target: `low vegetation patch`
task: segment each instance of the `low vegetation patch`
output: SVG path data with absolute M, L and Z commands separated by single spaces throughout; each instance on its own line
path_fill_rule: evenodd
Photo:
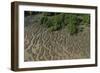
M 75 34 L 76 33 L 81 29 L 83 29 L 78 27 L 82 25 L 89 26 L 90 22 L 90 15 L 88 14 L 78 14 L 64 13 L 59 13 L 51 14 L 51 15 L 50 17 L 50 13 L 42 13 L 42 18 L 41 16 L 40 24 L 45 26 L 46 27 L 51 31 L 56 31 L 61 29 L 65 27 L 66 26 L 68 27 L 66 28 L 70 34 Z
M 88 14 L 83 14 L 69 13 L 60 13 L 46 12 L 30 12 L 32 11 L 26 13 L 27 15 L 25 16 L 30 15 L 36 15 L 40 14 L 41 15 L 40 18 L 40 23 L 39 21 L 40 25 L 46 26 L 45 27 L 49 29 L 47 30 L 54 31 L 61 30 L 61 29 L 66 27 L 66 28 L 70 34 L 75 34 L 79 32 L 81 29 L 81 32 L 84 28 L 85 27 L 89 27 L 90 21 L 90 15 Z

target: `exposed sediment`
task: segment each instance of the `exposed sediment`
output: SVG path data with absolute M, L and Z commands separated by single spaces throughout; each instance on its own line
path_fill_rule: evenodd
M 33 21 L 34 23 L 27 26 L 25 26 L 24 31 L 24 50 L 25 48 L 24 53 L 24 61 L 41 61 L 54 60 L 58 60 L 73 59 L 80 59 L 89 58 L 90 56 L 90 31 L 89 27 L 85 27 L 85 29 L 84 30 L 80 32 L 75 35 L 70 35 L 67 31 L 66 27 L 63 29 L 56 31 L 51 31 L 53 32 L 49 31 L 49 30 L 38 23 L 34 21 Z

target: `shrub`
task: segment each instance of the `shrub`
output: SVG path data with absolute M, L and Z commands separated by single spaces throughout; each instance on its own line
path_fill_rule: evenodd
M 79 23 L 78 24 L 78 19 L 76 15 L 74 15 L 70 14 L 69 17 L 68 21 L 69 19 L 67 26 L 67 28 L 70 34 L 74 34 L 77 33 L 78 29 L 77 26 Z
M 43 16 L 40 21 L 40 24 L 44 24 L 43 25 L 47 22 L 48 18 L 47 16 Z
M 50 30 L 55 31 L 61 29 L 63 26 L 64 28 L 64 21 L 63 23 L 64 19 L 64 14 L 56 14 L 53 16 L 46 16 L 49 14 L 43 14 L 43 16 L 40 21 L 40 24 L 42 24 L 51 29 L 48 30 L 52 29 Z
M 82 23 L 83 25 L 88 26 L 89 26 L 90 22 L 90 15 L 89 14 L 85 14 L 81 16 L 83 17 Z
M 53 26 L 53 23 L 52 19 L 48 17 L 48 19 L 45 24 L 48 28 Z
M 68 14 L 64 14 L 64 21 L 63 19 L 64 25 L 67 25 L 68 24 L 70 15 Z

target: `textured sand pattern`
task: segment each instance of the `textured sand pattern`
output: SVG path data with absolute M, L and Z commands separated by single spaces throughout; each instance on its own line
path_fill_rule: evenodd
M 86 27 L 83 31 L 78 33 L 78 34 L 71 36 L 67 31 L 66 26 L 65 28 L 61 30 L 51 32 L 47 30 L 49 29 L 43 27 L 42 25 L 39 25 L 38 20 L 35 20 L 37 18 L 30 18 L 34 20 L 34 21 L 29 21 L 31 22 L 30 25 L 26 26 L 25 25 L 24 32 L 24 49 L 25 47 L 24 54 L 24 61 L 41 61 L 52 60 L 56 60 L 73 59 L 80 59 L 89 58 L 90 56 L 90 31 L 89 27 Z M 29 17 L 25 18 L 28 19 L 29 19 Z M 37 17 L 38 19 L 40 18 L 38 17 Z M 24 23 L 27 24 L 27 22 Z M 33 22 L 35 23 L 32 23 Z

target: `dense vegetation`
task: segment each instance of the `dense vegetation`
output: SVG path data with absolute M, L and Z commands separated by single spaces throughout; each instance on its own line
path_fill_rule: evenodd
M 49 30 L 54 31 L 64 28 L 65 28 L 66 25 L 67 27 L 67 28 L 70 34 L 73 34 L 78 32 L 78 31 L 83 29 L 83 27 L 79 28 L 79 27 L 83 25 L 83 26 L 86 25 L 84 26 L 89 26 L 90 21 L 90 17 L 89 14 L 72 14 L 68 13 L 70 14 L 65 13 L 67 14 L 63 13 L 57 14 L 56 13 L 50 16 L 50 13 L 42 13 L 42 15 L 40 23 L 41 24 L 48 28 Z
M 31 15 L 41 14 L 40 20 L 40 24 L 48 28 L 48 30 L 52 31 L 56 31 L 62 29 L 62 28 L 66 28 L 70 34 L 74 34 L 78 32 L 83 30 L 85 26 L 89 26 L 90 22 L 90 15 L 88 14 L 81 14 L 67 13 L 57 13 L 43 12 L 35 12 L 29 11 L 31 12 L 26 12 L 26 15 L 24 16 Z

